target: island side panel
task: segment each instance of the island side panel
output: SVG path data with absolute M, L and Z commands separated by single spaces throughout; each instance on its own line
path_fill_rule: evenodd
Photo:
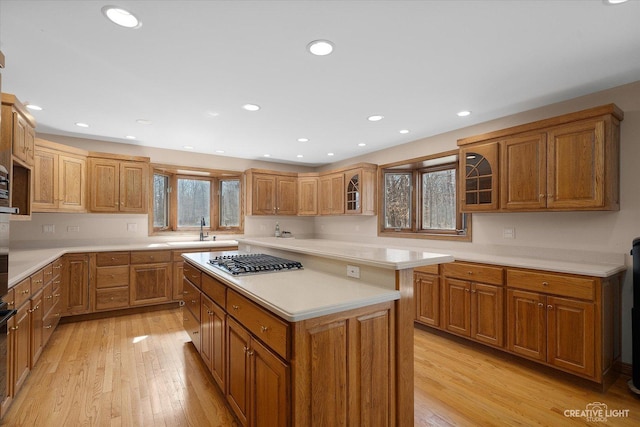
M 396 270 L 396 288 L 400 293 L 400 299 L 395 301 L 396 309 L 396 426 L 401 427 L 414 426 L 414 316 L 414 300 L 413 269 Z

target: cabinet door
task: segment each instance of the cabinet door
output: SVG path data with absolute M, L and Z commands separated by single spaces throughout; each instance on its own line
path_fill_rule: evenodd
M 287 365 L 256 340 L 252 340 L 249 355 L 251 367 L 251 379 L 250 383 L 251 391 L 251 414 L 248 424 L 252 426 L 277 427 L 287 427 L 289 418 L 289 401 L 288 397 L 289 383 L 289 370 Z
M 305 177 L 303 178 L 298 178 L 298 215 L 319 215 L 318 204 L 318 196 L 319 178 L 315 177 Z
M 63 256 L 63 278 L 62 283 L 63 305 L 62 310 L 65 315 L 71 315 L 87 313 L 89 310 L 89 255 L 79 254 L 81 255 L 67 255 Z
M 171 274 L 171 263 L 159 263 L 161 264 L 135 265 L 130 266 L 130 303 L 132 306 L 153 304 L 171 301 L 172 297 Z
M 508 304 L 507 305 L 507 321 L 508 349 L 517 354 L 536 360 L 546 361 L 547 330 L 546 319 L 546 297 L 537 293 L 527 292 L 517 290 L 509 289 L 507 293 Z
M 226 397 L 231 408 L 243 425 L 247 425 L 250 407 L 250 393 L 249 385 L 250 371 L 249 357 L 248 353 L 250 346 L 250 336 L 248 332 L 232 319 L 228 316 L 227 321 L 227 382 Z
M 13 132 L 12 151 L 14 156 L 26 163 L 27 161 L 27 146 L 26 139 L 27 129 L 29 125 L 19 113 L 14 110 L 12 114 L 13 120 Z
M 13 384 L 13 396 L 16 396 L 30 372 L 30 312 L 29 314 L 30 307 L 29 302 L 21 306 L 17 311 L 16 315 L 11 320 L 13 326 L 10 326 L 12 337 L 11 345 L 13 346 L 12 352 L 13 370 L 12 374 Z
M 252 191 L 252 214 L 257 215 L 272 215 L 276 213 L 276 177 L 271 175 L 265 175 L 253 174 Z
M 277 177 L 277 206 L 276 213 L 279 215 L 297 215 L 297 178 L 293 177 Z
M 58 155 L 49 151 L 37 150 L 34 156 L 34 161 L 35 165 L 33 173 L 33 202 L 32 211 L 47 210 L 57 210 L 59 197 L 58 192 Z
M 173 300 L 183 300 L 183 279 L 184 261 L 175 261 L 173 264 L 173 288 L 172 292 Z
M 200 355 L 206 366 L 211 370 L 212 350 L 212 310 L 213 302 L 202 293 L 201 300 L 201 338 Z
M 361 169 L 356 171 L 350 171 L 345 173 L 345 185 L 346 183 L 345 192 L 346 202 L 345 209 L 345 213 L 358 214 L 362 212 L 361 199 L 362 177 Z
M 591 208 L 604 206 L 605 196 L 605 124 L 603 120 L 582 122 L 557 128 L 548 133 L 548 142 L 547 155 L 548 161 L 547 208 Z
M 32 370 L 41 355 L 43 348 L 43 293 L 41 290 L 31 298 L 29 311 L 30 317 L 30 367 Z
M 183 327 L 188 334 L 196 350 L 200 353 L 201 345 L 201 334 L 200 332 L 201 326 L 200 322 L 186 306 L 183 306 L 181 309 L 183 317 Z
M 86 210 L 86 159 L 67 156 L 61 154 L 58 157 L 58 163 L 59 201 L 58 206 L 59 210 L 70 211 L 82 211 Z
M 225 390 L 225 362 L 224 358 L 226 326 L 226 316 L 224 310 L 203 294 L 202 296 L 201 327 L 201 348 L 200 353 L 203 360 L 209 369 L 214 379 L 219 386 L 221 390 Z
M 416 320 L 427 325 L 438 327 L 440 326 L 440 286 L 439 277 L 437 276 L 416 272 L 414 275 L 414 288 L 416 307 Z
M 119 209 L 121 212 L 140 213 L 147 213 L 148 185 L 149 175 L 148 165 L 141 162 L 121 162 L 119 172 Z
M 345 211 L 345 198 L 344 173 L 337 173 L 320 178 L 320 212 L 322 215 L 343 214 Z
M 595 337 L 594 304 L 571 299 L 552 297 L 547 297 L 548 335 L 548 362 L 563 369 L 592 377 L 595 372 Z
M 34 160 L 35 138 L 35 132 L 34 128 L 29 125 L 27 125 L 25 129 L 25 137 L 26 161 L 27 165 L 32 166 L 34 165 Z
M 460 148 L 460 168 L 462 176 L 460 183 L 461 211 L 465 212 L 484 211 L 492 211 L 497 210 L 499 206 L 498 177 L 498 142 L 491 142 L 491 143 L 468 146 L 464 146 Z
M 501 142 L 502 159 L 500 172 L 501 178 L 501 208 L 513 210 L 523 209 L 528 210 L 542 209 L 546 207 L 547 180 L 546 147 L 546 134 L 535 134 L 533 135 L 511 138 Z
M 472 326 L 471 337 L 478 341 L 498 347 L 503 347 L 504 343 L 504 317 L 503 300 L 504 288 L 492 285 L 473 283 L 471 293 L 471 324 Z
M 471 298 L 470 296 L 471 286 L 470 282 L 455 279 L 445 278 L 444 285 L 444 328 L 449 331 L 467 337 L 471 335 L 471 323 L 470 308 Z
M 117 212 L 119 207 L 119 163 L 117 160 L 96 158 L 89 158 L 90 180 L 90 210 L 96 212 Z

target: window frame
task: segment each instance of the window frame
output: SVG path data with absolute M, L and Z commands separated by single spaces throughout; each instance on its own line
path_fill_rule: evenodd
M 379 166 L 379 198 L 380 202 L 378 208 L 378 236 L 387 237 L 413 238 L 464 241 L 471 241 L 471 214 L 461 212 L 460 183 L 461 176 L 460 171 L 459 150 L 455 150 Z M 422 229 L 422 197 L 422 175 L 426 172 L 433 172 L 455 168 L 456 174 L 456 230 L 440 229 Z M 411 184 L 411 215 L 410 228 L 395 229 L 385 227 L 386 218 L 385 177 L 386 173 L 411 173 L 412 177 Z
M 185 235 L 200 231 L 200 226 L 195 224 L 191 226 L 178 226 L 178 211 L 177 207 L 178 195 L 178 179 L 185 179 L 210 181 L 210 203 L 209 210 L 210 218 L 207 225 L 202 230 L 206 232 L 214 232 L 218 234 L 242 234 L 244 229 L 243 182 L 243 173 L 241 172 L 162 165 L 152 165 L 151 181 L 153 189 L 155 175 L 169 176 L 168 204 L 169 218 L 168 227 L 154 227 L 154 203 L 155 191 L 150 191 L 150 206 L 153 208 L 149 210 L 149 235 L 183 234 Z M 227 227 L 219 225 L 220 215 L 220 184 L 225 181 L 237 181 L 239 194 L 239 225 Z

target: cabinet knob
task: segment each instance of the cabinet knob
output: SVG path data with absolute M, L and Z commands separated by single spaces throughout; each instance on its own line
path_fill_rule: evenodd
M 52 328 L 52 325 L 48 325 L 43 327 L 45 328 L 43 329 L 48 329 Z
M 549 310 L 553 310 L 553 306 L 551 305 L 547 305 L 547 309 Z
M 31 291 L 28 289 L 25 290 L 20 293 L 25 294 L 27 294 Z
M 233 310 L 239 310 L 240 307 L 237 305 L 232 305 Z
M 199 331 L 193 331 L 193 333 L 194 335 L 199 334 Z
M 60 297 L 62 295 L 60 294 L 55 294 L 52 296 L 56 297 Z
M 539 308 L 540 307 L 543 307 L 545 305 L 542 303 L 538 303 Z
M 18 330 L 19 328 L 19 326 L 17 326 L 9 328 L 13 331 Z
M 466 292 L 470 292 L 470 290 L 468 289 L 463 290 Z
M 474 290 L 471 290 L 471 293 L 476 293 L 476 292 L 475 288 Z
M 472 271 L 468 271 L 467 273 L 468 275 L 472 275 L 474 273 Z
M 49 300 L 53 298 L 53 295 L 50 296 L 44 297 Z
M 247 348 L 249 347 L 243 346 L 243 349 L 244 353 L 247 353 L 249 349 Z
M 193 305 L 194 304 L 197 302 L 194 300 L 191 301 Z
M 249 350 L 248 352 L 247 350 L 247 354 L 248 356 L 252 356 L 254 355 L 254 351 L 253 350 Z
M 264 334 L 265 333 L 270 329 L 266 326 L 261 325 L 261 330 Z
M 549 283 L 545 281 L 543 282 L 542 283 L 543 286 L 548 286 L 549 284 Z

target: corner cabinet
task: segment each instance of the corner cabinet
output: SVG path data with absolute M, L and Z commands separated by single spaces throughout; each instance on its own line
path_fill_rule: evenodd
M 458 140 L 461 156 L 461 169 L 466 171 L 461 190 L 462 210 L 466 212 L 483 211 L 526 211 L 609 210 L 619 210 L 619 155 L 620 122 L 623 118 L 623 113 L 616 105 L 610 104 L 486 134 Z M 474 164 L 477 155 L 484 157 L 491 169 L 477 170 L 482 163 Z
M 34 156 L 33 201 L 32 211 L 37 212 L 86 212 L 87 180 L 86 151 L 76 149 L 40 139 L 36 139 Z
M 376 215 L 375 198 L 375 192 L 376 172 L 376 168 L 359 168 L 357 169 L 345 171 L 345 214 Z
M 89 159 L 89 180 L 90 184 L 89 199 L 89 210 L 93 212 L 118 213 L 147 213 L 147 205 L 149 186 L 149 158 L 121 156 L 116 158 L 91 155 Z

